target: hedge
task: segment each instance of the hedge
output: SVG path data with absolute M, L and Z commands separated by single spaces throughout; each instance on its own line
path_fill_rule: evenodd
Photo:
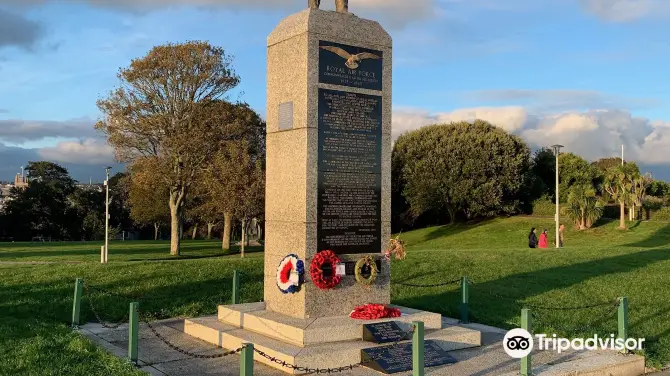
M 551 217 L 555 216 L 556 208 L 555 203 L 551 200 L 544 198 L 537 200 L 533 202 L 532 215 L 539 216 L 551 216 Z M 559 208 L 561 216 L 566 216 L 566 208 L 565 204 L 561 204 Z

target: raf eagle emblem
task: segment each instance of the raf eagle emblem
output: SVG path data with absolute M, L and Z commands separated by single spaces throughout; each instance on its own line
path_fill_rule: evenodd
M 361 61 L 368 59 L 381 59 L 381 57 L 377 55 L 370 53 L 365 52 L 357 54 L 351 54 L 341 48 L 332 46 L 321 46 L 320 48 L 334 53 L 345 59 L 346 59 L 345 65 L 351 69 L 357 69 Z

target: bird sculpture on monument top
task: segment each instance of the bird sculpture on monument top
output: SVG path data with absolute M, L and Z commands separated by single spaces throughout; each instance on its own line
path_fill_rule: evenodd
M 337 12 L 348 13 L 348 0 L 335 0 L 336 10 Z M 314 8 L 318 9 L 320 5 L 321 0 L 308 0 L 308 4 L 309 8 Z

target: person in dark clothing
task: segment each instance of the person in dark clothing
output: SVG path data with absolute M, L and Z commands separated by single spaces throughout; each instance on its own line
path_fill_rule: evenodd
M 529 248 L 537 248 L 538 242 L 538 240 L 536 234 L 536 229 L 534 228 L 532 228 L 530 233 L 528 237 L 529 243 Z

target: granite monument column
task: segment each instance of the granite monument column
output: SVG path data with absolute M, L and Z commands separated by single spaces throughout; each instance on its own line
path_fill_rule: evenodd
M 265 253 L 265 309 L 298 318 L 312 318 L 347 315 L 358 305 L 369 303 L 389 304 L 390 299 L 390 271 L 388 261 L 382 259 L 382 250 L 387 246 L 390 236 L 390 192 L 392 49 L 392 39 L 377 22 L 363 19 L 345 11 L 336 12 L 310 8 L 283 20 L 268 37 L 266 234 Z M 322 291 L 311 283 L 308 271 L 312 256 L 325 249 L 334 251 L 347 264 L 347 273 L 336 288 Z M 283 294 L 276 286 L 277 263 L 288 254 L 294 254 L 306 262 L 306 282 L 297 294 Z M 358 285 L 352 273 L 351 264 L 367 254 L 381 261 L 381 270 L 373 286 Z

